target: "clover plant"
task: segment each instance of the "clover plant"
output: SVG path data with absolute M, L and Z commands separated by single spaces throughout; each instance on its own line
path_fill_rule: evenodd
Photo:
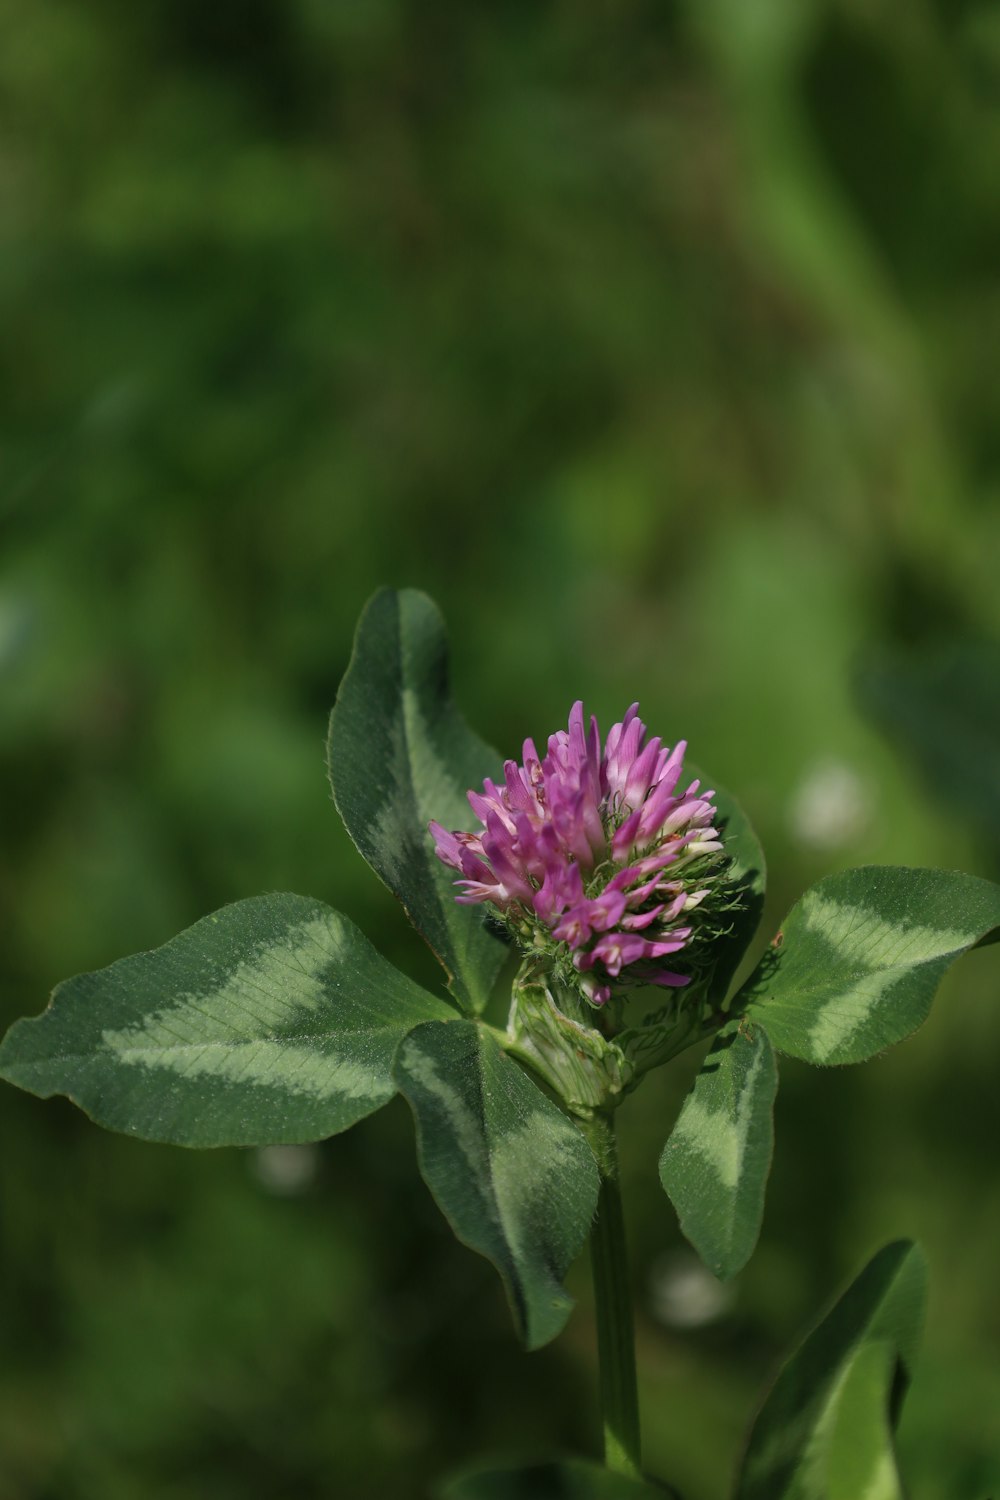
M 271 893 L 223 907 L 161 947 L 59 984 L 45 1013 L 15 1023 L 0 1047 L 0 1076 L 36 1095 L 66 1094 L 98 1124 L 149 1140 L 202 1148 L 316 1141 L 348 1128 L 401 1092 L 414 1113 L 420 1171 L 458 1238 L 493 1262 L 504 1282 L 517 1331 L 530 1350 L 556 1337 L 572 1311 L 563 1276 L 589 1238 L 593 1270 L 603 1419 L 603 1456 L 472 1473 L 444 1484 L 447 1500 L 649 1496 L 671 1492 L 642 1473 L 632 1323 L 615 1136 L 615 1114 L 649 1073 L 699 1041 L 711 1044 L 659 1159 L 659 1178 L 691 1243 L 716 1277 L 731 1278 L 748 1261 L 759 1235 L 772 1148 L 778 1053 L 825 1065 L 861 1062 L 905 1037 L 924 1021 L 940 978 L 954 959 L 1000 930 L 1000 886 L 959 872 L 889 867 L 856 868 L 826 878 L 801 895 L 749 978 L 733 993 L 733 978 L 761 919 L 766 865 L 754 832 L 735 799 L 686 762 L 686 745 L 649 735 L 634 703 L 604 738 L 578 702 L 542 752 L 526 739 L 520 763 L 499 757 L 470 730 L 449 697 L 444 625 L 435 606 L 419 592 L 381 591 L 366 608 L 331 720 L 327 760 L 335 804 L 358 850 L 399 899 L 445 971 L 440 994 L 418 985 L 382 957 L 349 919 L 310 897 Z M 783 1370 L 754 1423 L 734 1491 L 736 1500 L 894 1500 L 902 1496 L 891 1436 L 919 1336 L 925 1277 L 919 1250 L 903 1242 L 883 1248 Z

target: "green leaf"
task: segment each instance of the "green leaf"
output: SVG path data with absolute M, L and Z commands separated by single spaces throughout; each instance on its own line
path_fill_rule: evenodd
M 891 1436 L 909 1380 L 922 1326 L 926 1294 L 926 1270 L 921 1252 L 909 1242 L 895 1242 L 878 1253 L 781 1371 L 753 1426 L 734 1500 L 877 1500 L 897 1500 L 899 1489 Z
M 655 1482 L 621 1475 L 596 1464 L 582 1460 L 540 1461 L 541 1462 L 480 1470 L 453 1477 L 438 1490 L 438 1500 L 664 1500 L 677 1492 Z
M 773 1146 L 772 1108 L 777 1088 L 777 1070 L 772 1050 L 763 1027 L 733 1022 L 718 1035 L 697 1076 L 660 1158 L 660 1180 L 678 1213 L 681 1229 L 709 1268 L 720 1279 L 729 1279 L 746 1264 L 758 1240 Z
M 504 946 L 486 929 L 481 908 L 457 905 L 454 874 L 437 859 L 427 825 L 433 818 L 449 828 L 468 828 L 471 815 L 465 792 L 500 772 L 502 758 L 471 732 L 449 696 L 446 635 L 442 616 L 422 592 L 382 590 L 372 598 L 360 619 L 351 660 L 331 717 L 327 762 L 335 802 L 349 834 L 363 856 L 403 904 L 409 916 L 444 966 L 453 992 L 466 1005 L 481 1011 L 505 956 Z
M 830 1500 L 903 1500 L 904 1496 L 893 1445 L 889 1407 L 896 1362 L 895 1352 L 890 1341 L 872 1340 L 859 1348 L 847 1368 L 839 1394 L 829 1449 L 827 1476 Z
M 687 774 L 698 777 L 707 789 L 715 788 L 714 801 L 720 815 L 717 825 L 721 828 L 725 851 L 732 862 L 725 881 L 727 892 L 740 903 L 732 918 L 731 931 L 716 941 L 717 956 L 708 993 L 708 1000 L 719 1003 L 724 999 L 735 972 L 759 926 L 763 910 L 766 885 L 766 866 L 763 851 L 750 822 L 736 798 L 697 768 L 687 763 Z
M 421 1172 L 459 1239 L 491 1260 L 503 1279 L 518 1330 L 530 1349 L 544 1344 L 562 1329 L 573 1303 L 560 1282 L 587 1237 L 598 1198 L 598 1171 L 591 1151 L 576 1127 L 502 1050 L 487 1029 L 469 1020 L 446 1024 L 431 1022 L 416 1028 L 399 1048 L 394 1069 L 395 1083 L 411 1104 L 416 1120 Z
M 397 1045 L 414 1024 L 455 1014 L 449 1005 L 422 990 L 383 959 L 351 923 L 319 901 L 278 893 L 235 903 L 202 920 L 162 946 L 60 984 L 42 1015 L 14 1023 L 0 1047 L 0 1077 L 43 1097 L 64 1093 L 100 1124 L 144 1139 L 201 1147 L 311 1141 L 344 1129 L 390 1100 L 395 1090 L 389 1069 Z
M 792 909 L 779 937 L 734 1001 L 737 1008 L 763 1023 L 777 1050 L 820 1065 L 860 1062 L 907 1036 L 925 1020 L 940 979 L 952 962 L 977 943 L 995 940 L 1000 923 L 1000 885 L 959 872 L 898 867 L 867 867 L 834 874 L 808 889 Z

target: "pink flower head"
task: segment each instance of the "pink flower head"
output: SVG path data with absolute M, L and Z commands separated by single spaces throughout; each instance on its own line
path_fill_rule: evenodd
M 429 824 L 440 860 L 460 873 L 458 902 L 491 904 L 515 939 L 534 953 L 547 953 L 564 977 L 570 977 L 590 1004 L 603 1005 L 611 996 L 611 984 L 650 983 L 672 987 L 686 985 L 692 976 L 662 968 L 660 960 L 688 948 L 695 930 L 693 915 L 710 892 L 699 884 L 718 871 L 723 846 L 714 822 L 713 791 L 701 792 L 698 780 L 682 786 L 684 740 L 669 748 L 647 733 L 635 703 L 602 743 L 595 716 L 586 726 L 581 701 L 570 710 L 568 729 L 551 735 L 543 758 L 530 738 L 524 742 L 522 763 L 506 761 L 502 786 L 487 779 L 481 792 L 469 791 L 469 803 L 482 826 L 478 833 L 449 832 L 436 822 Z

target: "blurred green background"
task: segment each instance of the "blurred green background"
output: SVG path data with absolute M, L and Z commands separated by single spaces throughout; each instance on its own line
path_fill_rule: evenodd
M 768 935 L 801 887 L 831 869 L 867 861 L 939 864 L 1000 874 L 1000 504 L 1000 11 L 981 0 L 710 0 L 493 6 L 399 1 L 6 0 L 0 15 L 0 377 L 4 386 L 0 538 L 0 1021 L 40 1009 L 57 979 L 164 940 L 212 907 L 271 888 L 317 895 L 345 911 L 406 970 L 429 977 L 431 962 L 339 826 L 324 779 L 325 725 L 362 603 L 380 583 L 423 586 L 441 602 L 453 634 L 455 687 L 471 721 L 504 752 L 559 725 L 577 695 L 608 724 L 631 700 L 743 799 L 772 866 Z M 494 1271 L 452 1240 L 415 1172 L 408 1112 L 399 1102 L 345 1137 L 299 1153 L 187 1153 L 104 1135 L 71 1108 L 1 1091 L 0 1500 L 356 1500 L 422 1497 L 432 1476 L 490 1449 L 595 1448 L 593 1334 L 585 1264 L 571 1278 L 581 1304 L 563 1338 L 539 1354 L 518 1351 Z M 982 1500 L 1000 1481 L 998 971 L 996 949 L 963 960 L 919 1036 L 863 1070 L 783 1069 L 768 1217 L 758 1253 L 728 1295 L 699 1275 L 656 1179 L 656 1157 L 698 1059 L 685 1058 L 647 1084 L 623 1119 L 648 1463 L 699 1500 L 722 1497 L 756 1394 L 782 1349 L 882 1241 L 910 1233 L 928 1249 L 933 1286 L 926 1345 L 901 1435 L 914 1500 Z

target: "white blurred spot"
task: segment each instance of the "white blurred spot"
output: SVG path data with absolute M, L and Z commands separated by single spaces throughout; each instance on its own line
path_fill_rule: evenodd
M 252 1157 L 253 1170 L 261 1185 L 269 1192 L 284 1196 L 293 1196 L 303 1192 L 311 1185 L 317 1175 L 319 1164 L 319 1151 L 315 1145 L 274 1145 L 257 1149 Z
M 0 670 L 13 664 L 22 653 L 28 642 L 31 631 L 32 617 L 30 608 L 26 600 L 7 592 L 0 594 Z
M 649 1277 L 649 1301 L 651 1313 L 660 1322 L 673 1328 L 695 1328 L 718 1320 L 730 1310 L 735 1299 L 734 1289 L 722 1283 L 709 1272 L 692 1252 L 679 1251 L 658 1257 L 652 1264 Z
M 805 775 L 793 795 L 788 812 L 788 820 L 792 833 L 800 843 L 817 849 L 834 850 L 850 844 L 868 829 L 873 815 L 873 798 L 861 777 L 845 762 L 825 760 L 815 764 Z

